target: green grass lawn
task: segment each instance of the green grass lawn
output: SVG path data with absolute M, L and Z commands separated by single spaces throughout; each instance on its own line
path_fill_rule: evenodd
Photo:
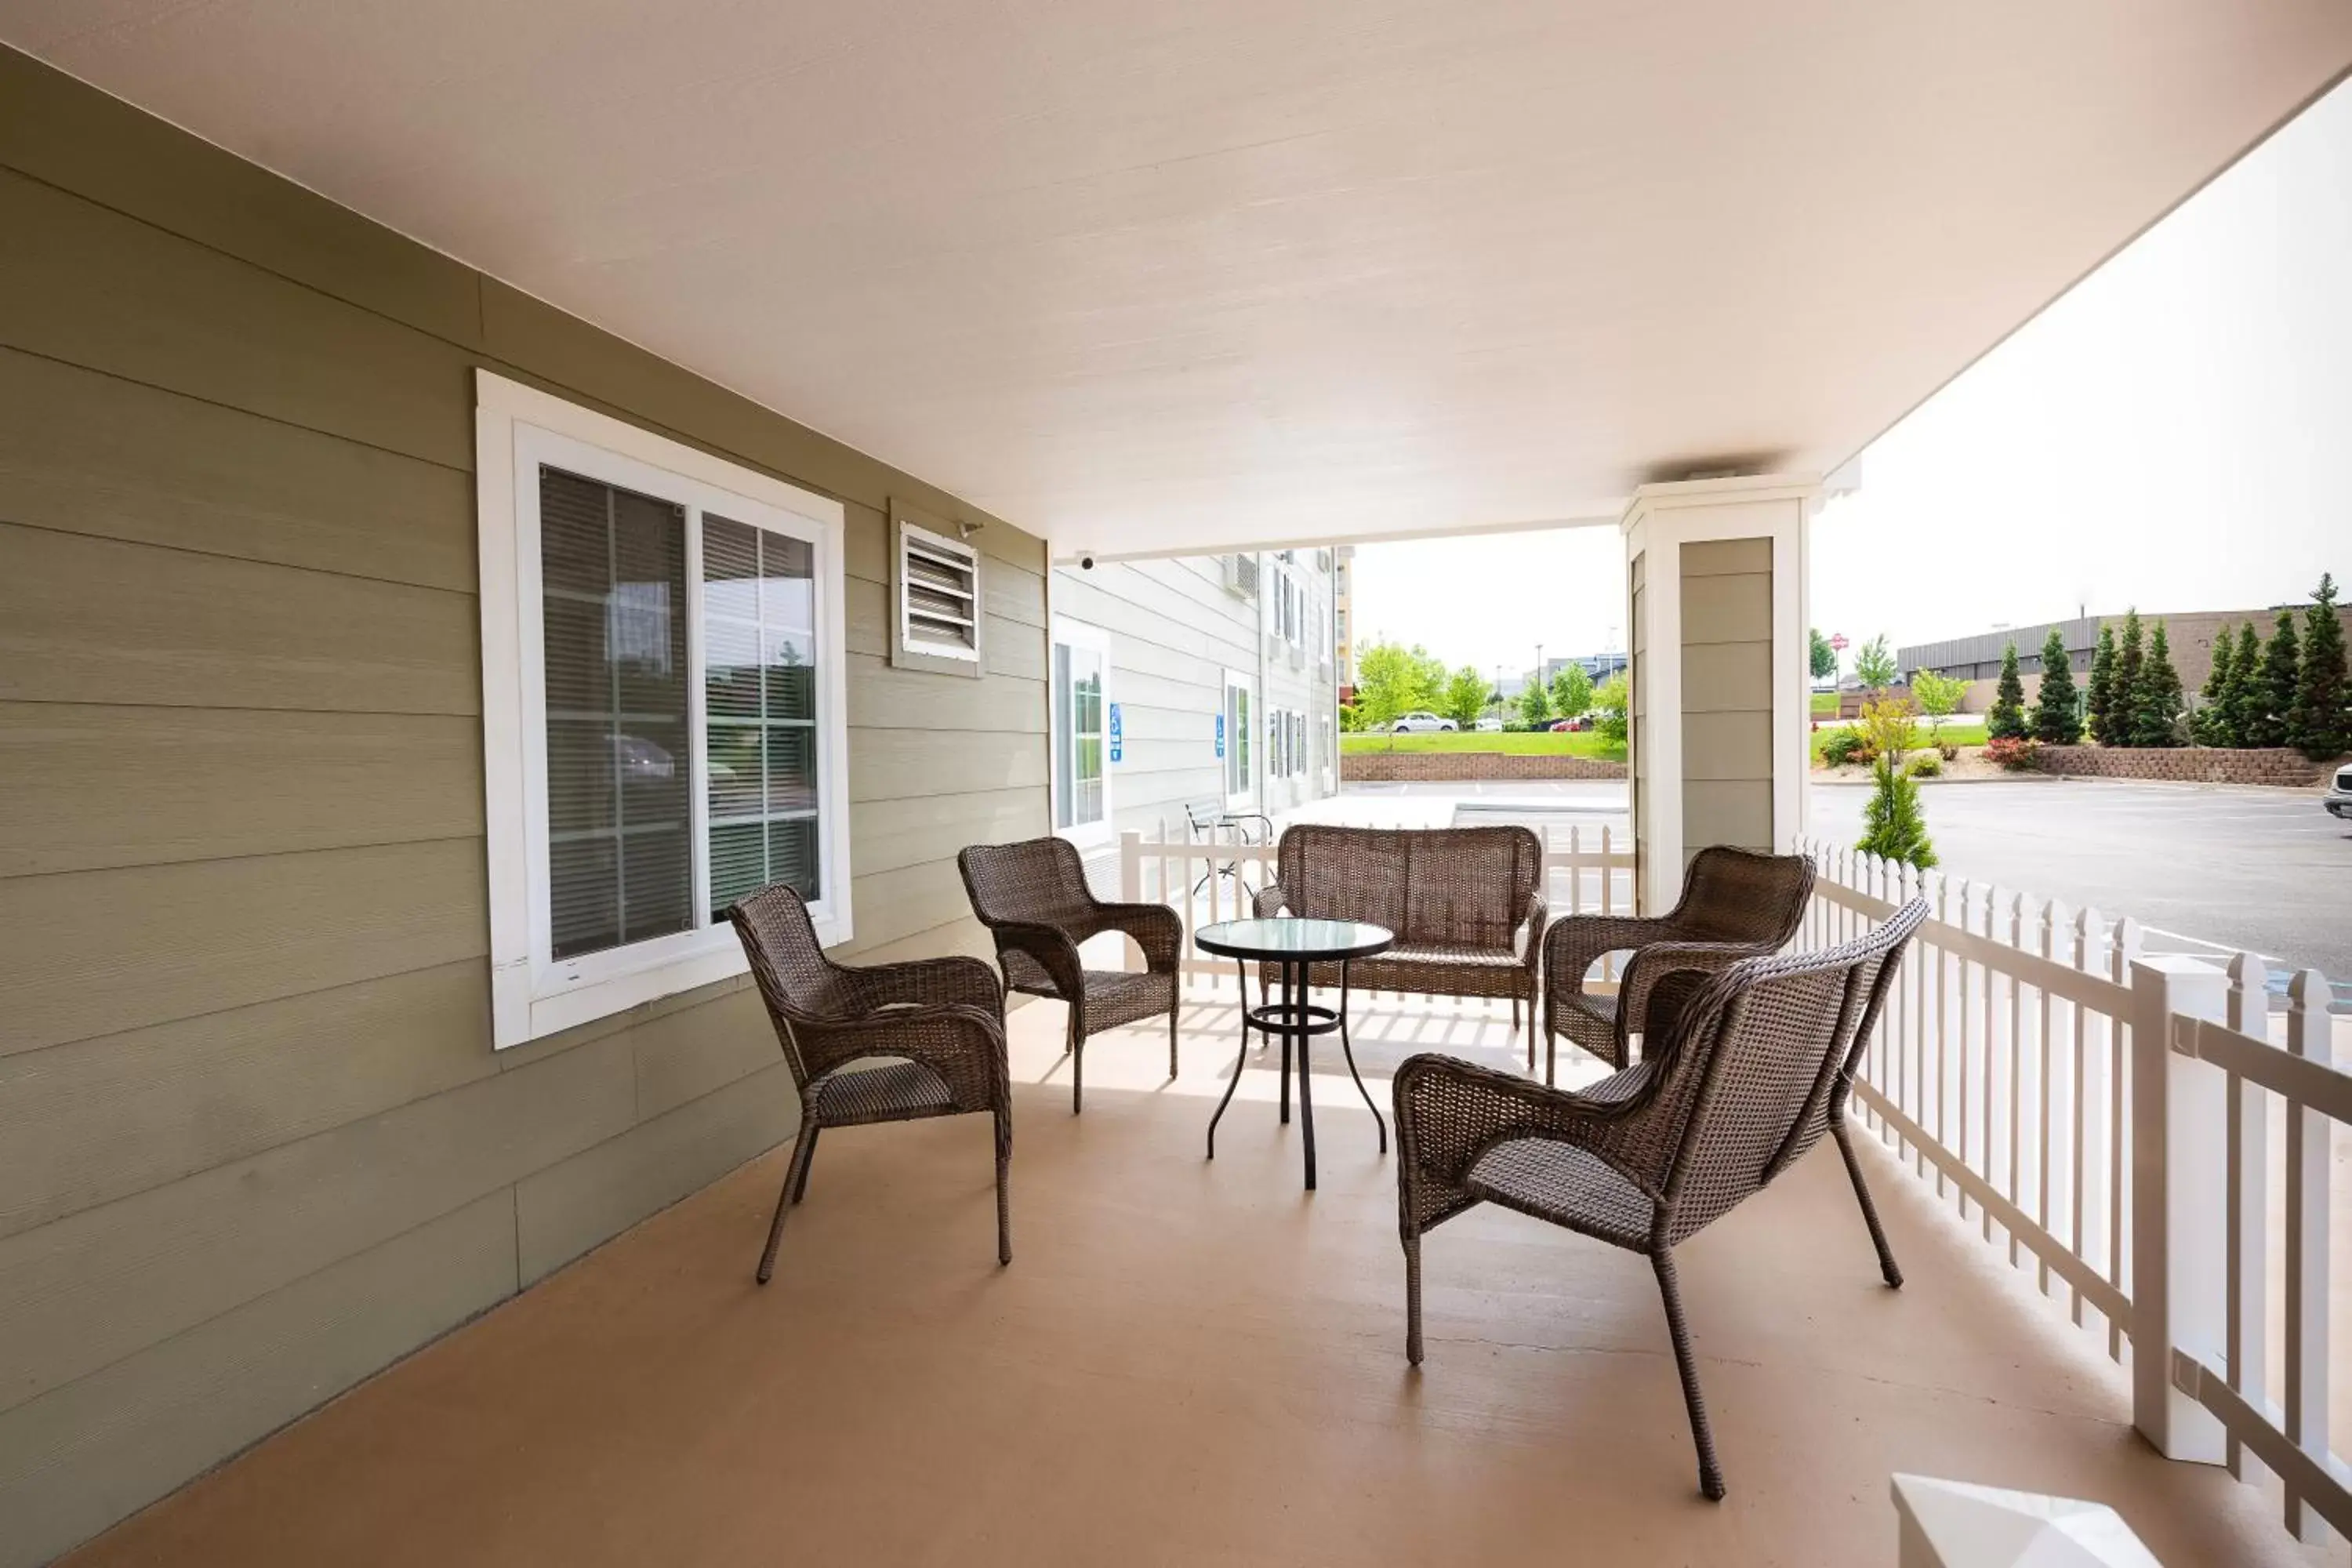
M 1461 731 L 1395 735 L 1353 732 L 1340 737 L 1343 754 L 1382 752 L 1392 750 L 1399 752 L 1462 753 L 1557 754 L 1622 762 L 1627 754 L 1624 743 L 1609 741 L 1598 732 L 1490 732 Z
M 1827 692 L 1814 692 L 1811 694 L 1811 713 L 1812 717 L 1821 718 L 1835 717 L 1838 712 L 1840 702 L 1839 692 L 1831 691 Z
M 1923 750 L 1939 740 L 1943 742 L 1964 747 L 1981 747 L 1987 741 L 1986 724 L 1982 719 L 1956 718 L 1944 723 L 1938 734 L 1931 736 L 1928 727 L 1923 722 L 1917 724 L 1918 747 Z M 1811 738 L 1812 760 L 1820 762 L 1824 741 L 1839 731 L 1834 727 L 1812 731 Z

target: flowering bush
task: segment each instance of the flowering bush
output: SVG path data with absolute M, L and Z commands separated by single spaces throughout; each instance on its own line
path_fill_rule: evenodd
M 2004 737 L 1990 740 L 1983 751 L 1986 758 L 2006 770 L 2015 772 L 2032 771 L 2040 743 L 2031 737 L 2020 738 Z
M 1821 754 L 1825 764 L 1832 767 L 1844 766 L 1853 763 L 1866 763 L 1874 758 L 1864 738 L 1853 729 L 1842 729 L 1831 734 L 1822 742 Z

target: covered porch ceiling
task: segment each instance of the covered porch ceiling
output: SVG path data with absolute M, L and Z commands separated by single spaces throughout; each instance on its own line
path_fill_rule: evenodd
M 2339 0 L 1988 0 L 1964 7 L 1813 0 L 1539 5 L 1497 0 L 1222 0 L 1018 5 L 465 0 L 0 0 L 0 38 L 792 416 L 916 473 L 1074 552 L 1116 556 L 1612 518 L 1635 484 L 1705 471 L 1830 470 L 2332 82 L 2352 59 L 2352 8 Z

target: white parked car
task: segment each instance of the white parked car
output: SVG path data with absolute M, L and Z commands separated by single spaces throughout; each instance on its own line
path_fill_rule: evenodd
M 1458 726 L 1454 721 L 1441 717 L 1426 710 L 1415 710 L 1400 716 L 1389 726 L 1392 733 L 1415 733 L 1458 731 Z
M 1504 721 L 1496 717 L 1489 716 L 1477 719 L 1474 727 L 1478 732 L 1502 732 L 1505 729 Z

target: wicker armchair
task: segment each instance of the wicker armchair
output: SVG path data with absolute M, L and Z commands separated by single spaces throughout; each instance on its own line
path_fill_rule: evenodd
M 1725 1495 L 1681 1300 L 1672 1249 L 1769 1183 L 1827 1133 L 1836 1139 L 1888 1287 L 1903 1283 L 1844 1125 L 1854 1070 L 1904 948 L 1928 913 L 1925 900 L 1913 900 L 1868 937 L 1823 952 L 1748 959 L 1722 973 L 1686 970 L 1657 978 L 1659 1001 L 1675 1005 L 1644 1060 L 1580 1091 L 1563 1091 L 1440 1055 L 1420 1054 L 1403 1063 L 1392 1084 L 1399 1144 L 1400 1232 L 1407 1264 L 1407 1359 L 1422 1363 L 1421 1237 L 1430 1229 L 1483 1202 L 1495 1203 L 1648 1257 L 1660 1285 L 1706 1497 Z
M 1546 1083 L 1556 1082 L 1557 1036 L 1566 1034 L 1571 1042 L 1616 1068 L 1627 1066 L 1630 1035 L 1643 1030 L 1660 1010 L 1649 994 L 1650 977 L 1680 970 L 1721 970 L 1745 959 L 1774 953 L 1794 937 L 1810 898 L 1815 871 L 1807 858 L 1769 856 L 1722 845 L 1700 849 L 1688 868 L 1680 901 L 1663 918 L 1575 914 L 1552 922 L 1545 944 Z M 1582 988 L 1589 968 L 1609 952 L 1661 950 L 1648 964 L 1628 966 L 1615 995 L 1589 994 Z
M 823 953 L 803 900 L 793 889 L 780 883 L 744 899 L 729 910 L 802 1099 L 802 1124 L 755 1278 L 768 1283 L 789 1209 L 803 1199 L 820 1132 L 826 1128 L 984 1112 L 994 1116 L 999 1263 L 1010 1262 L 1008 1180 L 1012 1134 L 1010 1078 L 1003 1029 L 1003 995 L 993 970 L 976 957 L 946 957 L 859 968 L 837 965 Z M 896 1058 L 886 1065 L 844 1071 L 852 1061 L 871 1058 Z
M 1068 1003 L 1067 1047 L 1072 1058 L 1074 1115 L 1082 1110 L 1083 1047 L 1095 1033 L 1167 1013 L 1171 1078 L 1178 1074 L 1178 964 L 1182 939 L 1181 920 L 1166 905 L 1102 902 L 1088 890 L 1079 854 L 1066 840 L 1051 837 L 1006 845 L 969 847 L 959 853 L 958 863 L 975 914 L 992 932 L 1008 989 Z M 1147 963 L 1145 972 L 1087 970 L 1081 962 L 1077 944 L 1108 930 L 1123 931 L 1136 941 Z

